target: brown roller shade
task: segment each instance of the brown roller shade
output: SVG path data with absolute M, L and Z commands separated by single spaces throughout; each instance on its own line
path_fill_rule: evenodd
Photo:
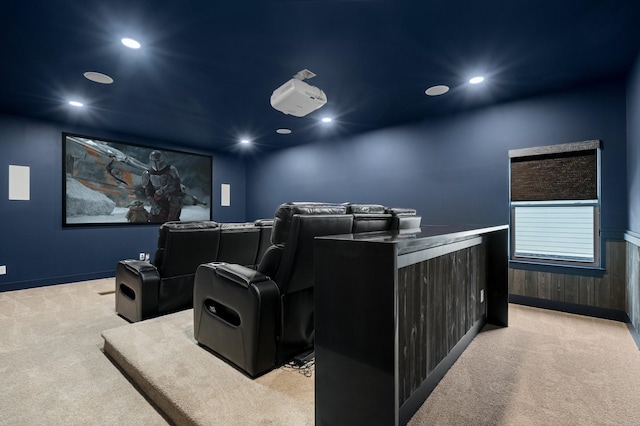
M 515 158 L 511 158 L 511 201 L 539 201 L 562 200 L 594 200 L 598 198 L 597 191 L 597 150 L 592 150 L 558 153 Z

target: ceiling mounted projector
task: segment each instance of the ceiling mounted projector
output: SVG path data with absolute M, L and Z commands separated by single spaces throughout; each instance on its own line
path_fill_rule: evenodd
M 303 81 L 305 79 L 310 79 L 316 75 L 312 72 L 306 69 L 300 71 L 291 79 L 274 91 L 271 96 L 270 101 L 273 108 L 286 114 L 302 117 L 322 107 L 327 101 L 326 95 L 322 90 Z

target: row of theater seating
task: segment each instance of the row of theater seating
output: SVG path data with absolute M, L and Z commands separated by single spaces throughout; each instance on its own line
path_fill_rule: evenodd
M 397 230 L 420 227 L 420 218 L 413 209 L 388 209 L 381 205 L 305 203 L 288 203 L 280 206 L 276 212 L 271 239 L 272 244 L 264 254 L 256 270 L 230 263 L 211 263 L 200 265 L 196 272 L 194 287 L 194 336 L 198 343 L 234 365 L 251 377 L 259 376 L 299 355 L 312 350 L 315 336 L 314 311 L 314 251 L 315 237 L 365 232 Z
M 253 377 L 263 373 L 313 346 L 313 239 L 318 236 L 415 228 L 420 227 L 420 218 L 414 209 L 387 208 L 381 205 L 363 204 L 287 203 L 276 209 L 275 219 L 239 224 L 220 224 L 210 221 L 186 222 L 169 222 L 160 226 L 157 249 L 153 261 L 123 260 L 118 263 L 116 271 L 116 312 L 131 322 L 139 321 L 184 309 L 194 307 L 194 334 L 198 342 L 234 364 Z
M 219 223 L 212 221 L 165 222 L 159 229 L 157 247 L 152 261 L 126 260 L 120 261 L 116 268 L 116 312 L 131 323 L 192 307 L 193 280 L 196 269 L 201 264 L 211 262 L 227 262 L 255 268 L 265 251 L 271 244 L 272 219 L 262 219 L 254 222 L 244 223 Z

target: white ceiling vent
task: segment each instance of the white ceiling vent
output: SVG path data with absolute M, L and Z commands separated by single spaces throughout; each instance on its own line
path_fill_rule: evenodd
M 305 79 L 310 79 L 316 75 L 312 72 L 305 69 L 300 71 L 290 80 L 272 92 L 270 101 L 273 108 L 286 114 L 301 117 L 305 116 L 323 106 L 327 101 L 326 95 L 322 90 L 303 81 Z

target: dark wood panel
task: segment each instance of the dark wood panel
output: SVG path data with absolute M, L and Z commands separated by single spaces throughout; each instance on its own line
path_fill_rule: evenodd
M 428 296 L 427 301 L 427 322 L 428 344 L 429 349 L 427 352 L 427 374 L 431 374 L 437 364 L 436 360 L 437 356 L 434 349 L 437 345 L 437 341 L 441 340 L 441 334 L 438 329 L 443 325 L 442 310 L 442 287 L 437 285 L 438 268 L 439 266 L 437 259 L 427 264 L 427 292 Z
M 579 303 L 585 305 L 594 306 L 595 302 L 595 277 L 580 276 L 578 281 L 579 291 Z
M 537 284 L 538 286 L 538 273 L 535 271 L 531 271 L 527 270 L 524 274 L 524 283 L 525 295 L 531 297 L 538 297 Z
M 484 303 L 480 303 L 479 290 L 484 287 L 484 270 L 477 266 L 486 259 L 484 246 L 478 245 L 466 249 L 436 257 L 419 263 L 400 268 L 398 274 L 399 383 L 399 400 L 400 404 L 406 401 L 471 328 L 484 311 Z
M 640 330 L 640 247 L 639 247 L 629 242 L 626 243 L 627 251 L 626 265 L 628 276 L 627 288 L 628 296 L 626 307 L 631 322 L 636 330 Z
M 607 270 L 606 274 L 610 275 L 610 307 L 615 309 L 626 310 L 626 301 L 626 243 L 623 241 L 616 241 L 612 240 L 607 242 Z
M 552 292 L 552 274 L 547 272 L 543 272 L 538 274 L 537 283 L 538 281 L 537 293 L 536 297 L 546 299 L 550 299 Z
M 316 378 L 315 387 L 316 425 L 386 424 L 406 424 L 485 323 L 492 315 L 497 323 L 507 325 L 508 299 L 507 276 L 507 226 L 481 232 L 469 230 L 444 239 L 438 234 L 411 241 L 411 248 L 415 249 L 417 241 L 424 244 L 424 249 L 407 251 L 407 241 L 402 237 L 390 245 L 387 240 L 345 238 L 341 236 L 316 239 L 314 262 L 316 266 L 315 302 L 316 306 Z M 480 302 L 480 291 L 486 290 L 484 303 Z
M 525 294 L 524 285 L 524 275 L 525 271 L 520 269 L 516 269 L 510 268 L 509 271 L 509 292 L 512 294 L 523 295 Z
M 570 303 L 574 303 L 578 304 L 580 299 L 579 288 L 580 277 L 575 275 L 565 275 L 564 278 L 565 293 L 564 294 L 564 301 Z
M 601 279 L 597 280 L 597 284 L 595 290 L 595 299 L 594 306 L 609 308 L 612 308 L 611 283 L 612 278 L 610 273 L 606 272 Z M 606 268 L 609 272 L 611 267 L 608 259 Z M 607 243 L 606 253 L 611 253 Z
M 556 301 L 564 301 L 564 295 L 565 289 L 564 282 L 565 274 L 551 274 L 551 292 L 550 299 Z
M 627 292 L 626 273 L 627 265 L 626 242 L 618 240 L 607 240 L 605 244 L 605 272 L 602 277 L 592 277 L 514 269 L 509 269 L 509 294 L 539 298 L 546 300 L 566 302 L 611 309 L 626 310 L 626 296 Z
M 489 274 L 490 262 L 487 248 L 484 244 L 477 247 L 478 253 L 477 252 L 478 260 L 478 273 L 475 308 L 476 306 L 476 315 L 474 323 L 480 320 L 482 317 L 487 315 L 488 305 L 486 301 L 489 296 L 488 294 L 488 285 L 487 281 Z M 481 302 L 481 292 L 484 293 L 485 300 Z M 505 260 L 504 267 L 506 268 L 507 263 Z M 508 302 L 504 304 L 508 307 Z M 504 282 L 501 283 L 505 288 Z M 493 244 L 495 244 L 494 240 Z

